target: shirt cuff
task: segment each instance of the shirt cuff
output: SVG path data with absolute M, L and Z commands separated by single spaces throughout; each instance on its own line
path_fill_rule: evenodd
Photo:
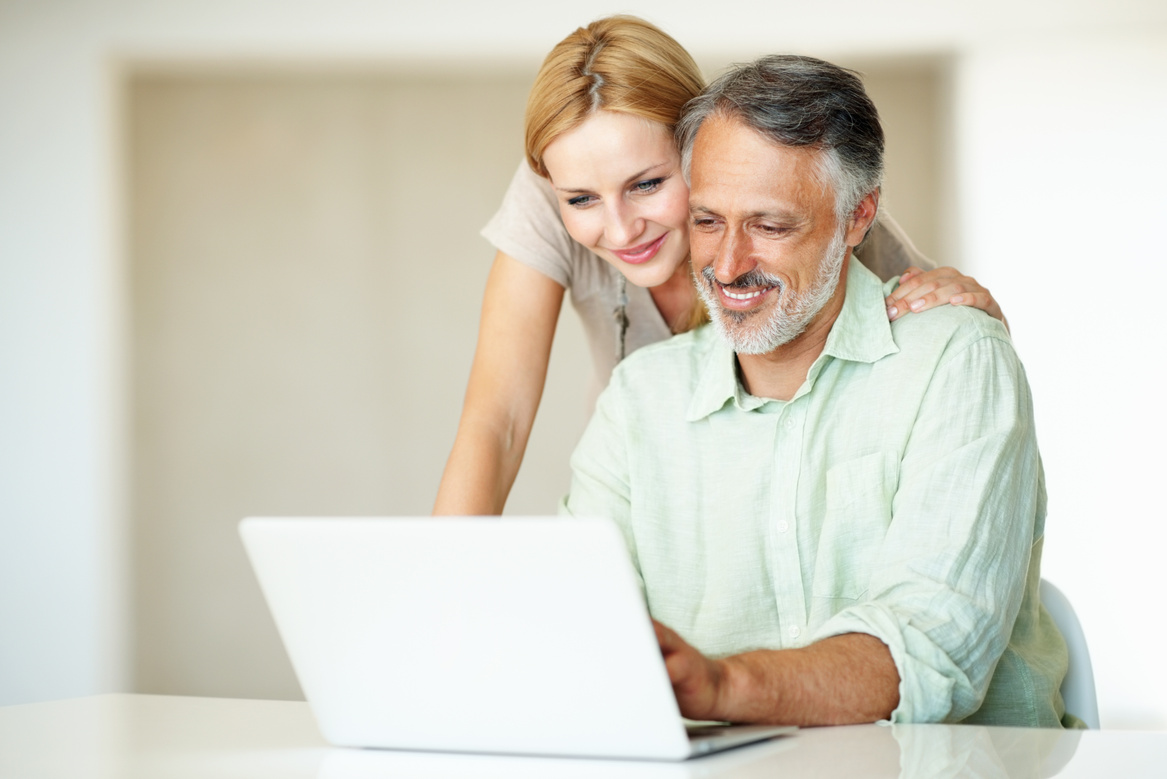
M 956 698 L 972 697 L 971 685 L 959 667 L 923 633 L 909 624 L 902 623 L 893 610 L 882 604 L 869 602 L 856 605 L 841 612 L 826 622 L 812 637 L 812 642 L 850 633 L 861 633 L 874 636 L 887 645 L 899 674 L 899 704 L 890 717 L 891 723 L 922 723 L 952 721 L 957 707 Z M 956 717 L 966 716 L 968 711 Z M 969 711 L 976 709 L 975 703 Z

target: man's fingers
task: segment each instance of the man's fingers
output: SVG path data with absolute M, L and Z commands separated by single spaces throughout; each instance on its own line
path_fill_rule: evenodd
M 716 719 L 714 715 L 722 676 L 716 661 L 711 661 L 667 626 L 653 620 L 653 625 L 665 664 L 667 673 L 683 715 L 696 719 Z
M 663 645 L 669 637 L 671 631 L 665 626 L 653 618 L 652 623 L 658 642 L 659 642 Z
M 674 653 L 684 645 L 683 641 L 676 633 L 666 626 L 654 619 L 652 622 L 657 639 L 663 654 L 669 654 Z
M 692 673 L 694 656 L 698 655 L 689 646 L 679 635 L 665 625 L 653 620 L 653 625 L 668 672 L 670 678 L 674 683 Z

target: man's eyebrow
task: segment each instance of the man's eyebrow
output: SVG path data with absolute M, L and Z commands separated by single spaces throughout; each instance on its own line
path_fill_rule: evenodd
M 625 184 L 647 177 L 652 172 L 659 168 L 666 166 L 668 161 L 661 161 L 650 166 L 630 176 L 625 180 Z M 555 186 L 553 183 L 553 188 L 558 191 L 568 194 L 590 193 L 595 190 L 583 188 L 570 188 Z
M 799 222 L 805 221 L 802 216 L 792 211 L 784 210 L 758 210 L 741 216 L 744 219 L 755 219 L 759 218 Z M 690 204 L 689 211 L 691 215 L 703 214 L 704 215 L 719 215 L 719 213 L 705 206 L 698 204 Z

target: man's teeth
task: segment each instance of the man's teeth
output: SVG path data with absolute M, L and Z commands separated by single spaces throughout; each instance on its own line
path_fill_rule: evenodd
M 735 300 L 749 300 L 760 296 L 766 292 L 769 288 L 757 290 L 749 293 L 736 293 L 732 292 L 728 289 L 723 287 L 722 292 L 728 297 Z

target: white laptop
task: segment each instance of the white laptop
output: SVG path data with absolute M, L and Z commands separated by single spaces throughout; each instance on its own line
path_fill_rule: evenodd
M 297 675 L 325 738 L 335 745 L 445 751 L 678 760 L 789 733 L 796 728 L 706 724 L 688 728 L 681 718 L 623 539 L 610 521 L 560 518 L 247 518 L 239 525 L 244 544 Z

